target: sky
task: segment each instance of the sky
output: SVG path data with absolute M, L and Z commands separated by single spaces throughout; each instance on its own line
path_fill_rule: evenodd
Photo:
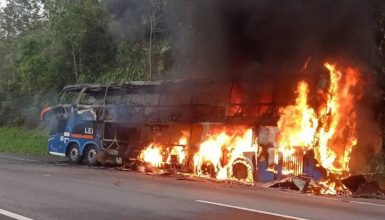
M 7 0 L 0 0 L 0 6 L 4 6 L 5 5 L 5 1 Z

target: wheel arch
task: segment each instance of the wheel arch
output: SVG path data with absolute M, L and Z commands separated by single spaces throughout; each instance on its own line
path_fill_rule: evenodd
M 95 146 L 98 152 L 100 151 L 98 150 L 100 150 L 98 145 L 94 142 L 86 142 L 83 146 L 83 148 L 81 150 L 82 155 L 85 155 L 86 153 L 86 152 L 90 146 Z
M 72 140 L 70 141 L 66 144 L 65 151 L 65 156 L 68 156 L 69 151 L 69 147 L 73 144 L 77 144 L 80 150 L 81 146 L 79 142 L 75 140 Z

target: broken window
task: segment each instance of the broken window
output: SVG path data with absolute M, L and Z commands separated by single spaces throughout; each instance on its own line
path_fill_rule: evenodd
M 79 101 L 79 104 L 82 105 L 103 105 L 104 103 L 105 92 L 105 88 L 104 87 L 102 88 L 87 88 L 84 92 L 82 96 Z
M 106 98 L 106 103 L 109 104 L 122 104 L 122 105 L 130 103 L 129 102 L 129 96 L 130 92 L 128 88 L 123 88 L 118 87 L 114 88 L 109 88 L 108 91 Z
M 48 124 L 49 134 L 51 135 L 58 134 L 62 134 L 65 130 L 67 124 L 67 120 L 59 119 L 55 119 L 57 118 L 50 120 Z
M 64 91 L 61 95 L 59 99 L 59 104 L 62 105 L 67 105 L 74 104 L 78 95 L 81 90 L 80 88 L 76 88 L 78 89 L 73 89 Z
M 148 105 L 146 106 L 158 105 L 159 99 L 159 94 L 154 93 L 154 92 L 150 87 L 138 88 L 121 88 L 117 87 L 115 88 L 109 88 L 108 91 L 106 98 L 106 103 L 108 104 L 131 105 Z

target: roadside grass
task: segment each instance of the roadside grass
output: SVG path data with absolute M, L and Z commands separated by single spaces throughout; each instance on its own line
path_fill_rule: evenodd
M 0 127 L 0 152 L 18 153 L 22 154 L 31 155 L 35 155 L 40 156 L 47 155 L 47 135 L 43 131 L 36 129 L 31 129 L 33 130 L 28 129 L 13 127 Z

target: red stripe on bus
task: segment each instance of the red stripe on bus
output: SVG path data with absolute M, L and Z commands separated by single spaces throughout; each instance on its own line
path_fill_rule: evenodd
M 93 139 L 93 135 L 89 135 L 79 134 L 71 134 L 71 137 L 83 139 Z

